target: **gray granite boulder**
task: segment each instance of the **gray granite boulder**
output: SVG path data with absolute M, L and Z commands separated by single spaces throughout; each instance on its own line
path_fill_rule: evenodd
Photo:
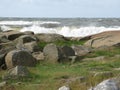
M 6 36 L 1 33 L 0 34 L 0 43 L 5 43 L 9 42 L 9 41 Z
M 23 35 L 19 37 L 18 40 L 19 41 L 20 40 L 23 44 L 25 43 L 34 42 L 32 41 L 37 41 L 37 40 L 34 36 L 30 35 Z
M 81 45 L 73 45 L 72 47 L 75 52 L 75 55 L 80 56 L 84 56 L 91 52 L 93 50 L 89 48 Z
M 67 46 L 63 46 L 62 45 L 61 50 L 65 57 L 71 56 L 75 56 L 75 52 L 71 47 Z
M 17 79 L 21 77 L 28 77 L 30 72 L 29 71 L 25 66 L 17 66 L 13 68 L 8 70 L 8 71 L 3 77 L 4 80 L 11 79 Z
M 43 53 L 44 52 L 33 52 L 32 54 L 34 58 L 36 58 L 37 61 L 43 61 L 45 57 Z
M 62 35 L 54 34 L 37 34 L 35 35 L 37 39 L 41 42 L 48 42 L 46 43 L 52 42 L 61 41 L 65 41 L 65 39 Z
M 45 46 L 43 50 L 43 53 L 45 57 L 46 62 L 53 63 L 57 63 L 59 59 L 60 61 L 61 57 L 61 54 L 62 56 L 61 52 L 58 47 L 54 44 L 49 44 Z
M 36 64 L 36 59 L 31 55 L 32 54 L 25 50 L 13 50 L 11 51 L 7 54 L 5 58 L 5 62 L 7 66 L 7 68 L 11 68 L 17 66 L 17 65 L 28 66 L 35 66 Z
M 5 54 L 1 54 L 0 57 L 0 69 L 6 69 L 5 60 Z
M 119 46 L 120 44 L 120 38 L 119 40 L 120 36 L 120 31 L 107 31 L 109 32 L 104 32 L 99 34 L 93 35 L 91 39 L 87 41 L 84 45 L 90 47 L 96 48 L 104 46 Z
M 14 40 L 19 37 L 26 34 L 23 33 L 18 31 L 13 30 L 13 31 L 2 32 L 4 33 L 2 34 L 6 36 L 8 40 Z
M 36 52 L 40 51 L 40 48 L 34 40 L 33 42 L 25 43 L 24 46 L 28 51 L 32 52 Z
M 45 46 L 43 50 L 43 53 L 45 57 L 45 60 L 50 62 L 53 63 L 62 62 L 75 61 L 72 59 L 74 59 L 77 57 L 74 58 L 75 54 L 74 50 L 70 47 L 69 46 L 65 46 L 59 47 L 54 44 L 49 44 Z
M 113 79 L 109 79 L 107 80 L 106 80 L 102 82 L 93 88 L 89 89 L 90 90 L 120 90 L 119 86 L 118 85 L 118 80 Z

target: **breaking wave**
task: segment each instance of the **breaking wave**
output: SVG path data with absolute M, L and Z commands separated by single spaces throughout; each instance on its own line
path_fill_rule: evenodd
M 17 28 L 17 27 L 19 28 L 21 32 L 29 31 L 33 31 L 35 34 L 40 33 L 58 34 L 62 35 L 66 37 L 82 37 L 91 35 L 99 33 L 106 31 L 120 30 L 120 21 L 117 19 L 79 19 L 81 20 L 77 19 L 61 19 L 57 20 L 53 19 L 52 20 L 50 19 L 41 21 L 39 20 L 33 20 L 35 19 L 29 20 L 30 19 L 24 20 L 17 20 L 13 19 L 10 21 L 8 20 L 0 21 L 0 30 L 4 31 L 11 30 L 15 30 L 14 27 Z
M 20 24 L 20 26 L 29 25 L 37 25 L 50 24 L 59 25 L 60 23 L 61 22 L 49 21 L 0 21 L 0 25 L 2 26 L 2 25 L 15 26 L 15 25 L 19 26 Z
M 35 34 L 40 33 L 45 33 L 54 34 L 58 34 L 62 35 L 66 37 L 82 37 L 95 34 L 100 33 L 106 31 L 114 31 L 112 30 L 116 31 L 120 30 L 120 27 L 113 27 L 109 28 L 103 27 L 94 27 L 96 26 L 82 27 L 78 28 L 74 27 L 69 27 L 67 26 L 55 28 L 49 28 L 41 27 L 36 25 L 32 25 L 34 26 L 26 27 L 23 28 L 19 31 L 23 32 L 28 31 L 33 31 Z
M 13 30 L 14 29 L 8 26 L 2 25 L 1 27 L 0 25 L 0 30 L 5 31 Z

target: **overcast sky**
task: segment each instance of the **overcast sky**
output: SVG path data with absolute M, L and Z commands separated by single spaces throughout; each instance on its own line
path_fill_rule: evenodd
M 0 17 L 120 17 L 120 0 L 1 0 L 0 3 Z

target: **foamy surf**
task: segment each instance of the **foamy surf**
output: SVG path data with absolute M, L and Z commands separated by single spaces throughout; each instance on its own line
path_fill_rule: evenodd
M 120 27 L 107 28 L 105 27 L 94 27 L 96 26 L 82 27 L 78 28 L 74 27 L 67 27 L 67 26 L 56 28 L 47 28 L 34 25 L 33 26 L 27 27 L 22 28 L 20 31 L 22 32 L 29 31 L 33 31 L 35 34 L 42 33 L 57 34 L 64 35 L 62 36 L 69 37 L 83 37 L 91 35 L 100 33 L 106 31 L 116 31 L 120 30 Z
M 31 25 L 35 25 L 48 24 L 60 24 L 60 22 L 46 21 L 25 21 L 19 20 L 21 21 L 0 21 L 0 25 L 4 25 L 13 26 L 17 25 L 18 26 Z
M 106 31 L 113 31 L 120 30 L 120 18 L 78 18 L 72 19 L 74 18 L 67 18 L 69 19 L 65 18 L 10 18 L 12 19 L 7 18 L 5 19 L 0 19 L 1 20 L 0 23 L 0 27 L 1 27 L 0 29 L 3 31 L 11 30 L 11 27 L 13 31 L 14 27 L 16 30 L 16 28 L 20 29 L 21 32 L 29 31 L 33 31 L 35 34 L 39 33 L 43 33 L 58 34 L 62 35 L 66 37 L 82 37 L 91 35 L 99 33 Z
M 14 29 L 8 26 L 2 25 L 1 27 L 0 25 L 0 30 L 5 31 L 13 30 Z

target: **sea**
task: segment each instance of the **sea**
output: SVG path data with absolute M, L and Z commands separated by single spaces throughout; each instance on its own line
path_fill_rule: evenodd
M 58 34 L 62 35 L 66 37 L 83 37 L 100 33 L 106 31 L 116 31 L 120 30 L 120 18 L 9 18 L 11 17 L 7 18 L 7 17 L 5 18 L 1 17 L 0 20 L 0 29 L 3 31 L 16 30 L 16 28 L 19 29 L 20 32 L 31 31 L 32 31 L 36 34 L 41 33 Z

